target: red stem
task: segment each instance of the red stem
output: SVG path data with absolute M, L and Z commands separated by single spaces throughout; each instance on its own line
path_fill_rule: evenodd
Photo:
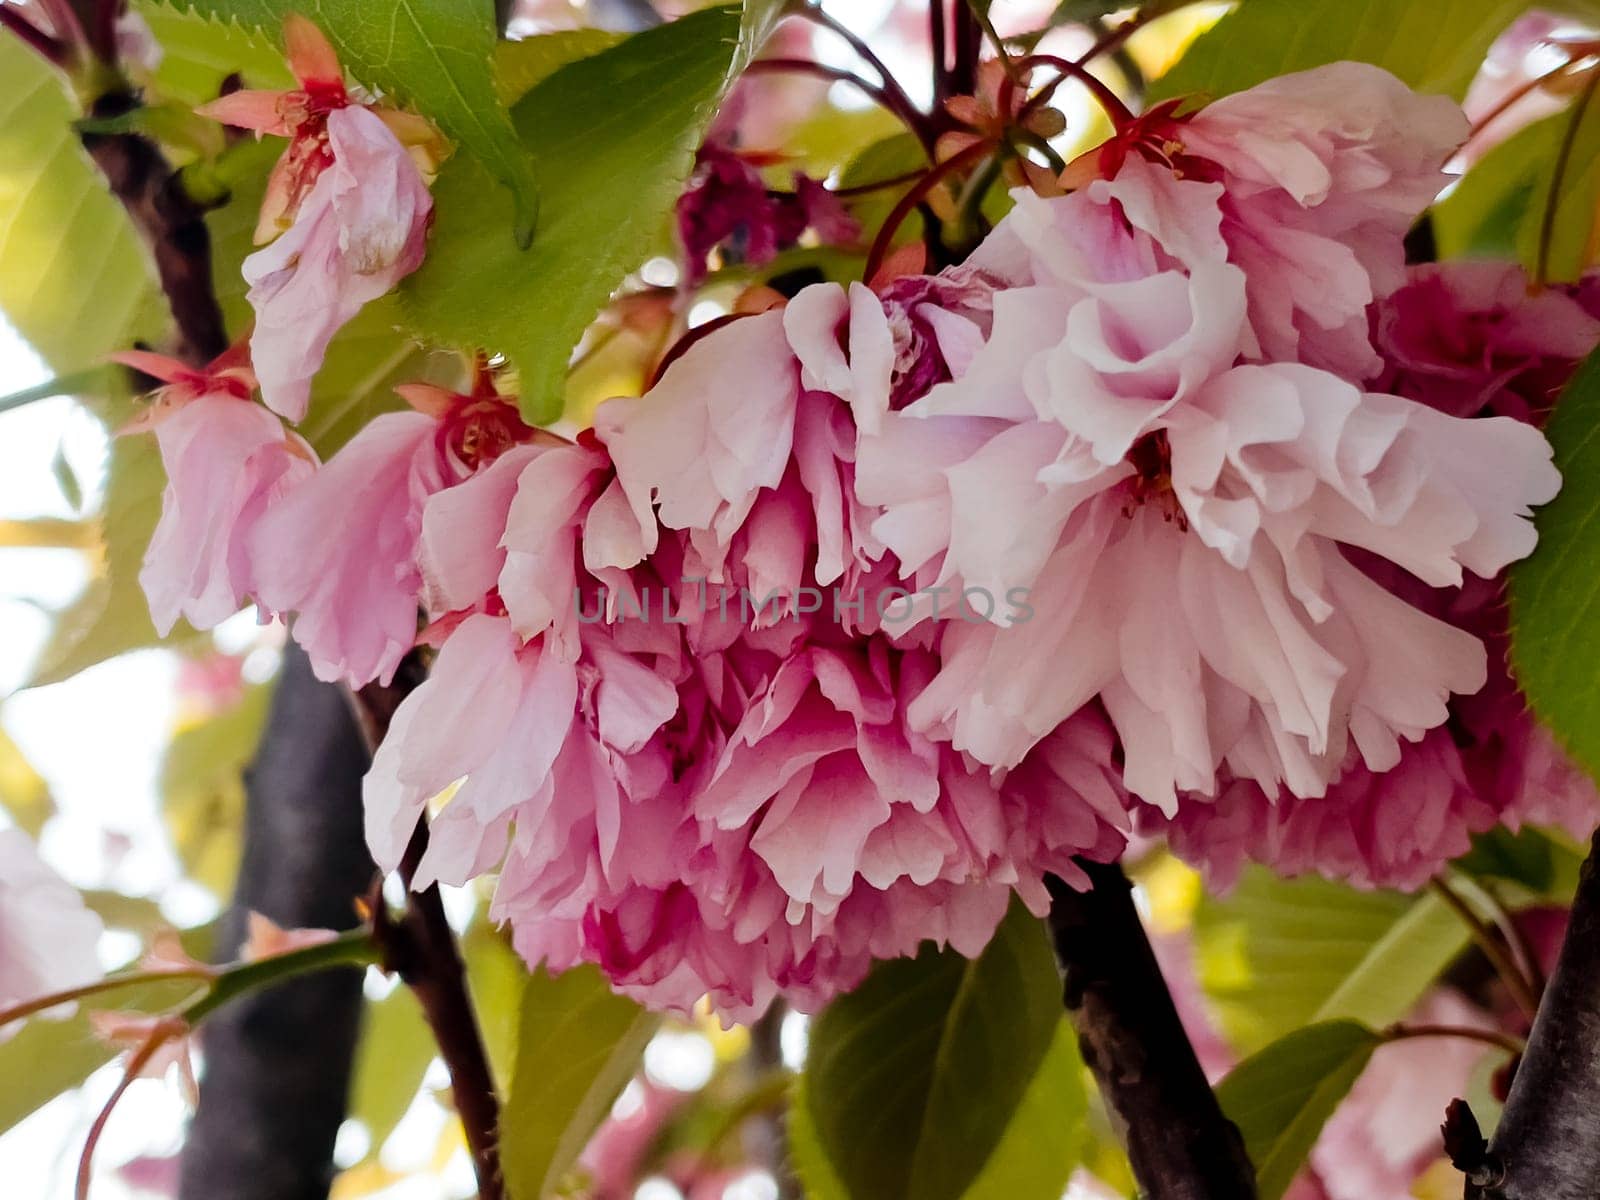
M 60 67 L 66 65 L 67 55 L 65 44 L 52 37 L 27 19 L 12 5 L 0 3 L 0 25 L 12 32 L 26 45 L 38 53 L 54 66 Z
M 935 107 L 939 107 L 948 96 L 949 78 L 946 56 L 945 0 L 929 0 L 931 53 L 933 69 L 933 90 Z
M 1134 115 L 1124 102 L 1105 83 L 1088 71 L 1083 64 L 1084 60 L 1074 61 L 1051 55 L 1032 54 L 1019 62 L 1020 66 L 1046 65 L 1057 68 L 1062 74 L 1045 86 L 1025 103 L 1019 115 L 1019 121 L 1045 103 L 1064 80 L 1070 78 L 1080 83 L 1099 104 L 1116 127 L 1121 128 L 1135 120 Z
M 880 229 L 869 252 L 864 271 L 864 278 L 870 282 L 875 276 L 888 250 L 896 231 L 910 213 L 942 179 L 962 169 L 995 149 L 991 142 L 984 141 L 973 144 L 927 171 L 918 183 L 908 190 L 897 203 Z
M 895 94 L 847 70 L 831 67 L 806 59 L 786 57 L 773 57 L 754 60 L 746 68 L 746 73 L 792 72 L 848 84 L 855 87 L 904 123 L 907 127 L 926 147 L 928 143 L 925 115 L 907 102 L 903 103 Z
M 1593 72 L 1574 105 L 1571 119 L 1567 124 L 1554 166 L 1540 231 L 1535 282 L 1540 288 L 1549 282 L 1549 269 L 1557 214 L 1560 206 L 1560 194 L 1569 166 L 1577 135 L 1592 100 L 1600 83 L 1600 68 Z

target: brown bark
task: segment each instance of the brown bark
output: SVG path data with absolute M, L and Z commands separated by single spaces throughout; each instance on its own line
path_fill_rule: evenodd
M 1237 1128 L 1223 1114 L 1182 1025 L 1131 896 L 1131 885 L 1119 866 L 1079 861 L 1094 883 L 1091 891 L 1079 893 L 1055 878 L 1049 881 L 1052 900 L 1049 924 L 1063 978 L 1065 1006 L 1077 1032 L 1083 1057 L 1097 1081 L 1108 1109 L 1124 1140 L 1134 1173 L 1147 1200 L 1252 1200 L 1256 1195 L 1254 1172 Z
M 1593 1200 L 1600 1192 L 1600 861 L 1600 837 L 1597 833 L 1573 899 L 1570 922 L 1554 971 L 1548 983 L 1498 1126 L 1485 1152 L 1475 1155 L 1457 1146 L 1452 1157 L 1469 1174 L 1464 1193 L 1468 1200 Z M 1456 1110 L 1446 1131 L 1459 1142 L 1472 1141 L 1461 1134 L 1468 1121 Z

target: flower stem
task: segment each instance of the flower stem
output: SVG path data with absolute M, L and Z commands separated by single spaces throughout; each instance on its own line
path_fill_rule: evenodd
M 979 161 L 983 156 L 993 153 L 995 148 L 991 142 L 978 142 L 964 149 L 926 172 L 919 181 L 902 196 L 881 227 L 870 249 L 864 271 L 864 278 L 870 282 L 874 278 L 888 251 L 895 233 L 910 213 L 941 180 Z
M 1383 1036 L 1386 1041 L 1394 1041 L 1424 1038 L 1455 1038 L 1477 1041 L 1504 1051 L 1514 1056 L 1522 1054 L 1526 1048 L 1526 1041 L 1511 1034 L 1496 1030 L 1488 1030 L 1464 1026 L 1412 1025 L 1401 1023 L 1390 1027 L 1384 1031 Z
M 1432 888 L 1469 929 L 1473 940 L 1503 982 L 1518 1006 L 1530 1017 L 1538 1010 L 1539 999 L 1532 984 L 1513 959 L 1498 933 L 1485 922 L 1448 882 L 1439 876 L 1430 881 Z
M 1554 165 L 1541 223 L 1536 264 L 1535 283 L 1541 288 L 1550 282 L 1550 263 L 1553 247 L 1556 220 L 1560 207 L 1561 193 L 1570 164 L 1578 133 L 1600 84 L 1600 69 L 1595 69 L 1591 74 L 1573 106 L 1572 115 L 1566 126 Z

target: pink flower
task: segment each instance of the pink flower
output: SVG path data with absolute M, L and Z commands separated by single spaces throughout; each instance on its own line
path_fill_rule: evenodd
M 1340 62 L 1274 79 L 1206 106 L 1179 126 L 1183 154 L 1208 163 L 1223 186 L 1222 227 L 1231 259 L 1245 270 L 1252 326 L 1267 359 L 1303 361 L 1357 379 L 1373 375 L 1379 365 L 1367 341 L 1366 307 L 1403 283 L 1403 234 L 1449 181 L 1441 168 L 1467 135 L 1466 118 L 1448 97 L 1418 95 L 1382 69 L 1357 62 Z
M 688 285 L 698 285 L 706 275 L 709 256 L 716 250 L 727 262 L 760 265 L 772 261 L 781 250 L 794 246 L 809 228 L 823 243 L 847 243 L 860 237 L 860 227 L 829 188 L 802 173 L 797 173 L 792 193 L 768 188 L 758 168 L 781 160 L 781 156 L 736 151 L 710 141 L 698 151 L 696 176 L 677 204 L 678 233 L 685 251 Z
M 432 204 L 425 182 L 404 147 L 379 117 L 357 105 L 333 110 L 326 118 L 331 160 L 303 200 L 295 221 L 282 236 L 244 260 L 243 271 L 257 320 L 250 344 L 265 402 L 276 411 L 296 422 L 304 416 L 309 400 L 309 386 L 335 333 L 369 301 L 386 293 L 421 263 Z
M 1538 432 L 1508 419 L 1461 421 L 1393 396 L 1365 393 L 1334 375 L 1299 364 L 1239 365 L 1253 347 L 1245 279 L 1222 235 L 1221 186 L 1175 178 L 1168 169 L 1129 155 L 1117 176 L 1053 201 L 1025 195 L 992 237 L 995 261 L 1024 261 L 1030 280 L 994 295 L 992 333 L 961 376 L 885 419 L 881 436 L 863 438 L 855 475 L 859 498 L 886 510 L 872 528 L 920 586 L 979 596 L 980 620 L 946 622 L 940 674 L 910 708 L 914 725 L 997 767 L 1010 767 L 1061 721 L 1098 695 L 1124 743 L 1128 788 L 1171 812 L 1182 789 L 1215 795 L 1218 768 L 1300 796 L 1321 796 L 1354 745 L 1374 771 L 1395 765 L 1400 747 L 1446 719 L 1445 697 L 1481 686 L 1485 659 L 1476 639 L 1408 605 L 1351 566 L 1340 547 L 1362 547 L 1439 586 L 1460 582 L 1463 569 L 1486 576 L 1533 549 L 1530 506 L 1550 499 L 1559 482 Z
M 867 529 L 870 516 L 854 497 L 855 426 L 850 406 L 885 404 L 893 363 L 893 339 L 881 306 L 866 288 L 816 285 L 803 291 L 785 308 L 735 320 L 699 340 L 672 364 L 645 398 L 609 400 L 597 411 L 595 432 L 616 465 L 618 480 L 640 528 L 631 555 L 607 564 L 628 568 L 658 543 L 657 521 L 670 530 L 689 530 L 690 575 L 749 589 L 758 598 L 780 596 L 780 613 L 792 610 L 801 587 L 840 585 L 848 591 L 882 551 Z M 846 362 L 836 339 L 841 324 L 849 329 L 852 356 Z
M 257 573 L 257 597 L 264 610 L 296 616 L 292 629 L 319 677 L 360 686 L 376 678 L 386 683 L 415 640 L 424 580 L 417 559 L 425 504 L 431 496 L 462 481 L 534 432 L 519 419 L 513 402 L 495 393 L 487 373 L 481 370 L 473 394 L 460 395 L 427 385 L 403 385 L 400 391 L 422 411 L 387 413 L 375 418 L 313 475 L 291 490 L 256 528 L 249 547 Z
M 0 830 L 0 1009 L 95 981 L 103 975 L 97 950 L 103 922 L 84 905 L 77 891 L 41 860 L 27 836 L 18 829 Z M 40 1015 L 61 1016 L 70 1014 L 72 1006 L 59 1006 Z M 0 1028 L 0 1040 L 15 1032 L 17 1025 Z
M 705 994 L 730 1018 L 757 1015 L 780 992 L 809 1011 L 860 979 L 874 958 L 914 953 L 924 939 L 980 950 L 1017 889 L 1042 912 L 1045 871 L 1081 879 L 1074 856 L 1115 857 L 1127 822 L 1125 801 L 1112 776 L 1110 728 L 1088 714 L 1059 731 L 1000 785 L 987 770 L 908 728 L 904 708 L 938 666 L 931 652 L 851 635 L 829 611 L 758 620 L 684 580 L 695 537 L 654 528 L 655 552 L 626 570 L 584 562 L 590 543 L 606 546 L 640 526 L 593 445 L 519 448 L 475 479 L 430 500 L 423 522 L 447 549 L 427 569 L 453 615 L 440 623 L 445 639 L 430 680 L 402 704 L 366 784 L 368 839 L 381 866 L 396 863 L 429 798 L 448 791 L 417 878 L 459 883 L 500 865 L 494 915 L 511 923 L 519 952 L 554 969 L 597 962 L 619 988 L 654 1006 L 687 1011 Z M 530 555 L 538 570 L 520 572 L 518 556 Z M 537 582 L 537 604 L 517 594 Z M 575 603 L 578 622 L 559 614 Z
M 1386 364 L 1376 386 L 1457 416 L 1475 416 L 1485 412 L 1541 423 L 1575 367 L 1600 341 L 1600 320 L 1580 303 L 1573 288 L 1534 289 L 1519 265 L 1492 261 L 1459 261 L 1411 267 L 1405 284 L 1373 309 L 1374 341 Z
M 1463 102 L 1463 109 L 1474 125 L 1474 135 L 1462 150 L 1463 170 L 1530 123 L 1560 111 L 1571 97 L 1560 93 L 1570 91 L 1581 77 L 1580 72 L 1554 76 L 1538 87 L 1533 85 L 1564 63 L 1584 56 L 1563 43 L 1591 39 L 1595 35 L 1566 17 L 1536 9 L 1522 14 L 1494 41 Z
M 436 137 L 425 120 L 409 113 L 356 103 L 346 88 L 336 54 L 316 25 L 296 13 L 285 19 L 287 58 L 302 87 L 286 92 L 238 91 L 201 107 L 199 111 L 226 123 L 292 139 L 270 178 L 256 234 L 257 243 L 277 241 L 246 259 L 242 268 L 257 321 L 251 342 L 256 370 L 267 405 L 294 422 L 304 418 L 311 384 L 333 335 L 369 301 L 383 295 L 420 264 L 433 205 L 422 172 L 434 164 Z
M 160 518 L 145 555 L 140 577 L 157 631 L 165 636 L 181 615 L 198 628 L 210 628 L 236 613 L 257 587 L 249 546 L 251 534 L 270 507 L 313 469 L 314 456 L 307 445 L 284 429 L 281 419 L 249 399 L 254 380 L 248 368 L 233 364 L 232 351 L 201 371 L 144 351 L 119 354 L 116 359 L 165 381 L 151 405 L 125 432 L 153 428 L 167 476 Z
M 1284 874 L 1315 872 L 1368 887 L 1416 888 L 1470 847 L 1470 837 L 1498 824 L 1556 826 L 1585 841 L 1600 821 L 1600 798 L 1588 776 L 1570 762 L 1532 717 L 1507 665 L 1509 630 L 1500 581 L 1468 578 L 1461 587 L 1433 588 L 1371 555 L 1354 556 L 1362 571 L 1409 604 L 1480 639 L 1488 649 L 1488 677 L 1481 690 L 1451 699 L 1449 721 L 1416 744 L 1403 745 L 1397 767 L 1375 774 L 1353 756 L 1322 798 L 1268 797 L 1257 784 L 1225 780 L 1216 799 L 1186 795 L 1169 821 L 1141 811 L 1138 825 L 1151 833 L 1163 827 L 1174 849 L 1218 886 L 1230 885 L 1248 858 Z M 1384 384 L 1431 407 L 1463 416 L 1509 416 L 1528 423 L 1540 420 L 1600 332 L 1600 325 L 1569 295 L 1552 289 L 1530 294 L 1520 268 L 1490 261 L 1413 267 L 1411 281 L 1376 308 L 1374 323 L 1386 362 Z

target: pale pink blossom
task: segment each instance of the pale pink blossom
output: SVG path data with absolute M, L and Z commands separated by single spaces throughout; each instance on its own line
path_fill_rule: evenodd
M 296 422 L 305 416 L 311 384 L 334 334 L 368 302 L 388 292 L 421 263 L 433 204 L 426 183 L 408 151 L 380 117 L 364 107 L 352 105 L 327 113 L 326 124 L 330 161 L 320 172 L 287 232 L 246 259 L 242 269 L 257 318 L 250 345 L 264 400 L 275 411 Z
M 1466 117 L 1450 98 L 1417 94 L 1379 67 L 1356 62 L 1339 62 L 1279 77 L 1210 103 L 1179 127 L 1183 155 L 1203 161 L 1223 187 L 1222 228 L 1231 259 L 1246 271 L 1252 326 L 1268 359 L 1302 361 L 1358 379 L 1372 375 L 1379 365 L 1367 341 L 1366 307 L 1403 283 L 1403 235 L 1449 180 L 1441 168 L 1467 135 Z
M 151 407 L 123 432 L 153 429 L 167 476 L 160 519 L 147 548 L 139 577 L 157 631 L 165 636 L 182 616 L 197 628 L 210 628 L 236 613 L 257 587 L 249 545 L 255 527 L 278 500 L 311 472 L 316 457 L 302 440 L 286 430 L 280 418 L 250 399 L 254 377 L 228 355 L 200 371 L 157 355 L 131 351 L 117 358 L 166 382 L 153 396 Z
M 294 614 L 293 632 L 320 678 L 362 685 L 376 678 L 386 683 L 416 640 L 419 604 L 424 600 L 424 583 L 417 553 L 428 498 L 466 479 L 534 432 L 518 418 L 513 401 L 495 394 L 485 372 L 473 392 L 465 395 L 426 385 L 403 385 L 400 390 L 422 411 L 386 413 L 375 418 L 309 478 L 292 488 L 256 528 L 250 543 L 259 604 L 271 613 Z
M 1230 885 L 1247 859 L 1263 863 L 1285 875 L 1314 872 L 1366 887 L 1416 888 L 1470 847 L 1470 838 L 1496 824 L 1554 826 L 1585 842 L 1600 821 L 1600 799 L 1590 778 L 1567 758 L 1534 719 L 1510 672 L 1507 657 L 1510 638 L 1502 581 L 1468 577 L 1460 587 L 1433 588 L 1371 555 L 1352 554 L 1358 567 L 1405 602 L 1478 638 L 1488 650 L 1486 683 L 1474 693 L 1452 698 L 1448 722 L 1416 744 L 1403 745 L 1398 766 L 1377 774 L 1352 756 L 1322 797 L 1268 796 L 1251 781 L 1225 780 L 1216 798 L 1184 796 L 1170 821 L 1143 810 L 1137 817 L 1144 831 L 1164 829 L 1174 849 L 1218 886 Z M 1537 423 L 1546 415 L 1577 364 L 1600 337 L 1600 325 L 1571 294 L 1579 289 L 1531 291 L 1520 267 L 1485 260 L 1413 267 L 1409 282 L 1376 308 L 1373 323 L 1385 362 L 1382 384 L 1430 407 L 1461 416 L 1495 416 Z
M 696 574 L 714 583 L 748 588 L 759 597 L 778 593 L 787 613 L 801 587 L 839 585 L 849 590 L 882 551 L 866 529 L 870 516 L 854 498 L 855 424 L 850 411 L 855 404 L 884 404 L 893 365 L 893 340 L 882 308 L 866 288 L 816 285 L 801 292 L 787 307 L 736 320 L 698 341 L 676 360 L 644 398 L 610 400 L 597 412 L 595 433 L 616 465 L 618 480 L 639 525 L 638 552 L 649 553 L 658 542 L 657 525 L 687 532 Z M 835 336 L 842 322 L 848 329 L 853 354 L 846 363 Z
M 1373 771 L 1394 766 L 1403 743 L 1444 722 L 1447 696 L 1482 685 L 1485 653 L 1475 638 L 1409 605 L 1353 567 L 1341 547 L 1362 547 L 1439 586 L 1460 583 L 1464 569 L 1487 576 L 1533 549 L 1530 507 L 1551 498 L 1559 482 L 1538 431 L 1504 418 L 1462 421 L 1298 363 L 1253 364 L 1246 280 L 1222 234 L 1221 185 L 1175 178 L 1169 169 L 1129 155 L 1116 177 L 1051 201 L 1019 193 L 1017 207 L 993 234 L 995 260 L 1025 259 L 1029 278 L 994 295 L 992 333 L 960 377 L 884 419 L 882 435 L 862 439 L 855 476 L 859 498 L 885 510 L 872 528 L 917 583 L 1001 598 L 1021 588 L 1030 614 L 945 623 L 942 672 L 910 708 L 914 725 L 1001 769 L 1013 765 L 1064 718 L 1099 696 L 1124 743 L 1128 788 L 1171 812 L 1180 789 L 1215 795 L 1218 769 L 1300 796 L 1320 796 L 1354 747 Z
M 16 829 L 0 830 L 0 1010 L 97 980 L 102 974 L 97 949 L 103 926 L 99 917 L 86 907 L 79 893 L 41 859 L 26 834 Z M 71 1004 L 46 1010 L 41 1015 L 59 1017 L 73 1012 Z M 16 1024 L 0 1027 L 0 1040 L 15 1032 Z

